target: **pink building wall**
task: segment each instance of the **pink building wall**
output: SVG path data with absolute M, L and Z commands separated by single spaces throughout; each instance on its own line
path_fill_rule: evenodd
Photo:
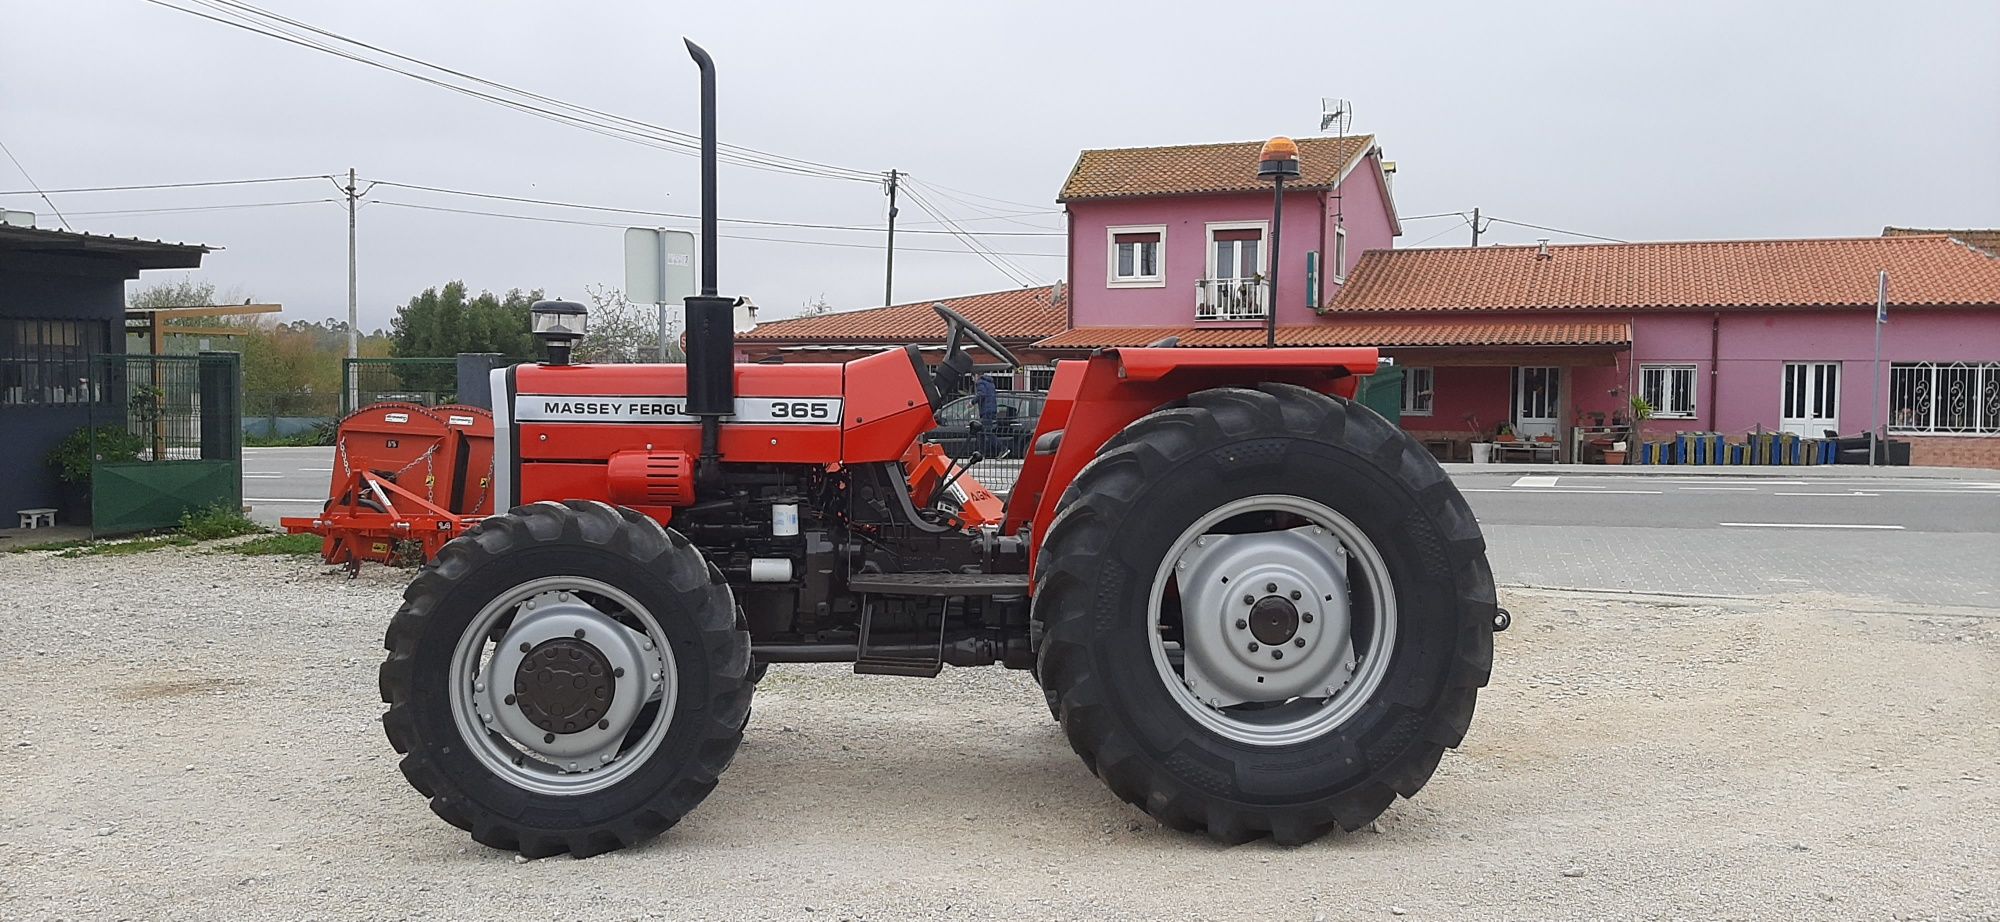
M 1837 429 L 1855 434 L 1877 424 L 1876 401 L 1887 407 L 1889 367 L 1895 362 L 2000 362 L 2000 321 L 1989 312 L 1895 309 L 1884 329 L 1879 392 L 1873 389 L 1873 311 L 1726 311 L 1710 312 L 1615 314 L 1561 313 L 1562 322 L 1631 322 L 1634 331 L 1632 351 L 1617 354 L 1613 365 L 1562 366 L 1574 414 L 1566 423 L 1588 425 L 1591 411 L 1604 413 L 1607 419 L 1626 411 L 1642 364 L 1688 364 L 1696 368 L 1695 415 L 1687 418 L 1656 418 L 1644 426 L 1647 437 L 1665 437 L 1677 431 L 1717 431 L 1739 435 L 1760 426 L 1767 431 L 1778 429 L 1782 421 L 1783 367 L 1790 362 L 1833 362 L 1841 367 Z M 1451 366 L 1449 358 L 1427 359 L 1418 354 L 1398 354 L 1399 365 L 1434 367 L 1434 414 L 1404 417 L 1404 428 L 1424 432 L 1470 432 L 1464 415 L 1474 412 L 1484 433 L 1510 418 L 1512 396 L 1508 366 Z M 1555 320 L 1550 314 L 1480 314 L 1493 320 Z
M 1196 284 L 1207 275 L 1208 223 L 1270 220 L 1273 196 L 1263 192 L 1229 195 L 1179 196 L 1070 203 L 1069 276 L 1074 289 L 1071 326 L 1192 326 L 1195 322 Z M 1333 198 L 1325 191 L 1287 193 L 1279 261 L 1278 324 L 1311 324 L 1318 316 L 1306 299 L 1306 253 L 1321 251 L 1323 265 L 1333 256 Z M 1388 248 L 1393 242 L 1393 225 L 1388 203 L 1371 171 L 1380 173 L 1375 155 L 1370 155 L 1343 181 L 1340 208 L 1347 233 L 1347 268 L 1351 269 L 1366 249 Z M 1164 285 L 1157 287 L 1111 287 L 1107 284 L 1110 253 L 1108 227 L 1164 225 Z M 1322 272 L 1320 299 L 1323 304 L 1336 290 L 1329 272 Z M 1257 322 L 1203 322 L 1202 326 L 1231 327 L 1258 326 Z
M 1875 328 L 1872 309 L 1835 311 L 1784 311 L 1653 314 L 1635 314 L 1632 362 L 1694 364 L 1697 368 L 1696 418 L 1655 420 L 1646 427 L 1649 434 L 1666 434 L 1680 429 L 1741 433 L 1762 425 L 1766 430 L 1777 428 L 1782 412 L 1783 368 L 1787 362 L 1832 362 L 1841 365 L 1837 429 L 1850 434 L 1878 424 L 1877 394 L 1886 408 L 1890 364 L 1898 361 L 2000 361 L 2000 322 L 1988 312 L 1894 309 L 1882 333 L 1882 361 L 1878 392 L 1872 366 Z M 1711 360 L 1712 336 L 1716 361 Z

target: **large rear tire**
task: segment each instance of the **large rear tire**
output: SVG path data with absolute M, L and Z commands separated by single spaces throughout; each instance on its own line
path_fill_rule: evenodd
M 1293 385 L 1205 390 L 1134 422 L 1109 442 L 1066 491 L 1037 558 L 1033 615 L 1042 631 L 1037 670 L 1074 749 L 1115 794 L 1171 826 L 1235 843 L 1268 834 L 1284 845 L 1308 842 L 1337 826 L 1351 831 L 1377 818 L 1399 794 L 1412 797 L 1468 729 L 1477 692 L 1489 679 L 1496 600 L 1481 533 L 1460 494 L 1431 457 L 1395 426 L 1361 406 Z
M 536 503 L 486 520 L 442 549 L 435 564 L 413 580 L 385 638 L 389 656 L 380 671 L 385 729 L 410 784 L 429 799 L 433 812 L 487 846 L 540 857 L 566 852 L 581 857 L 640 843 L 675 824 L 711 791 L 740 743 L 751 700 L 749 636 L 739 628 L 730 591 L 722 577 L 684 537 L 631 510 L 594 502 Z

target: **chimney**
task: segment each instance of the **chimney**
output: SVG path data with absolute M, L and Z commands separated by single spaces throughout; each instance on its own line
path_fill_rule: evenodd
M 36 214 L 32 212 L 12 210 L 0 210 L 0 225 L 29 228 L 34 228 L 36 224 Z
M 1552 254 L 1549 247 L 1549 238 L 1538 238 L 1538 243 L 1536 255 L 1536 259 L 1541 260 L 1547 260 L 1552 258 Z
M 1397 169 L 1397 165 L 1396 161 L 1390 160 L 1383 160 L 1381 163 L 1381 170 L 1383 174 L 1385 185 L 1393 195 L 1393 183 Z

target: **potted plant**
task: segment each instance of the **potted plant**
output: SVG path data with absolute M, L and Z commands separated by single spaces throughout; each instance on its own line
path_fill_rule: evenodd
M 102 461 L 116 462 L 137 461 L 146 447 L 145 440 L 120 426 L 101 426 L 94 428 L 80 428 L 59 442 L 47 455 L 47 463 L 54 469 L 61 486 L 58 506 L 62 520 L 70 524 L 86 524 L 90 522 L 92 470 L 94 463 Z
M 1503 443 L 1510 443 L 1517 440 L 1514 430 L 1511 424 L 1502 422 L 1498 427 L 1496 432 L 1495 441 Z

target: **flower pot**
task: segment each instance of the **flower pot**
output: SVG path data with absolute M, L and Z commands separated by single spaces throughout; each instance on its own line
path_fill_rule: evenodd
M 1603 462 L 1608 465 L 1625 465 L 1627 452 L 1621 449 L 1608 449 L 1603 452 Z

